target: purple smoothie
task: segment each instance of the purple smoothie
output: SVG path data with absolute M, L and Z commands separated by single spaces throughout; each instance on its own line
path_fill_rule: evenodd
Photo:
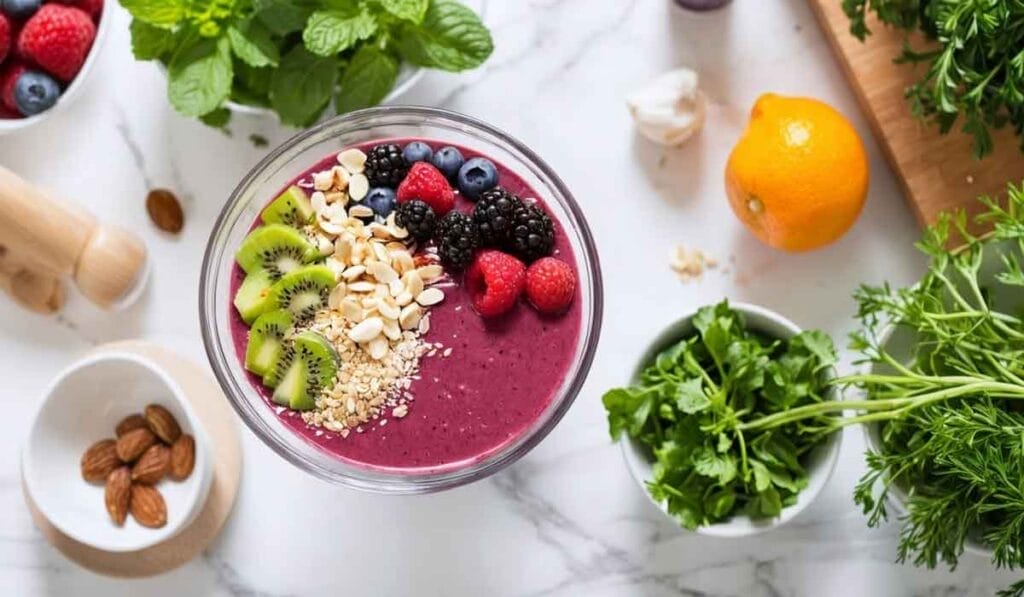
M 520 437 L 549 406 L 571 367 L 580 335 L 582 314 L 579 293 L 566 313 L 555 316 L 542 315 L 523 301 L 501 318 L 484 319 L 473 311 L 470 297 L 458 274 L 454 286 L 445 287 L 446 300 L 430 309 L 430 330 L 424 339 L 452 348 L 451 356 L 423 357 L 419 377 L 409 389 L 415 398 L 406 417 L 367 427 L 365 433 L 352 433 L 346 438 L 327 430 L 306 425 L 299 412 L 281 408 L 270 400 L 271 393 L 254 374 L 247 374 L 252 385 L 285 424 L 302 437 L 328 453 L 356 465 L 382 469 L 439 472 L 462 468 L 489 457 Z M 498 162 L 499 184 L 522 198 L 535 197 L 556 224 L 555 256 L 569 264 L 578 273 L 576 258 L 558 220 L 523 179 Z M 232 336 L 239 362 L 243 362 L 249 329 L 229 303 Z M 290 183 L 308 188 L 313 173 L 337 164 L 333 153 Z M 244 277 L 244 272 L 235 264 L 232 281 L 232 297 Z M 446 144 L 424 139 L 386 140 L 403 145 L 413 140 L 423 140 L 436 150 Z M 456 209 L 468 213 L 474 204 L 459 197 Z M 460 150 L 467 159 L 481 154 L 460 146 Z M 381 140 L 355 146 L 366 151 Z

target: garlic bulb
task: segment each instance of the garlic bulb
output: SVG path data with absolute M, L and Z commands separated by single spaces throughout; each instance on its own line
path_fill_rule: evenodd
M 665 73 L 649 83 L 629 94 L 626 101 L 637 128 L 644 136 L 657 143 L 671 146 L 680 145 L 700 129 L 704 123 L 706 102 L 704 97 L 698 89 L 698 74 L 690 69 L 683 68 Z

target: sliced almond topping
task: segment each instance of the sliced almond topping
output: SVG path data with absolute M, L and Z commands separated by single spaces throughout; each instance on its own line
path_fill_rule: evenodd
M 332 220 L 318 219 L 318 224 L 321 230 L 331 235 L 336 236 L 342 234 L 346 229 L 341 225 Z
M 366 217 L 370 217 L 374 215 L 373 211 L 370 207 L 363 205 L 353 205 L 349 210 L 349 216 L 357 218 Z
M 349 194 L 352 199 L 356 201 L 360 201 L 367 195 L 369 188 L 369 184 L 365 175 L 361 174 L 353 174 L 349 181 Z
M 339 260 L 336 249 L 335 254 L 326 260 L 326 266 L 334 272 L 336 279 L 341 277 L 341 276 L 346 269 L 346 265 Z
M 386 248 L 381 244 L 376 242 L 371 244 L 372 250 L 376 258 L 381 262 L 390 265 L 392 261 L 392 257 Z
M 389 295 L 388 285 L 384 284 L 377 284 L 374 290 L 374 296 L 379 299 L 387 298 Z
M 367 351 L 373 359 L 380 360 L 390 352 L 388 340 L 384 337 L 378 336 L 369 342 Z
M 328 299 L 328 305 L 331 309 L 338 310 L 340 309 L 343 301 L 347 294 L 347 289 L 346 284 L 340 283 L 334 287 L 331 292 Z
M 343 261 L 347 261 L 351 257 L 352 249 L 352 243 L 348 238 L 341 236 L 335 241 L 334 253 L 337 258 Z
M 341 305 L 341 312 L 350 320 L 357 323 L 363 320 L 363 310 L 356 300 L 351 297 L 344 299 Z
M 411 303 L 402 309 L 399 318 L 399 323 L 404 330 L 410 330 L 416 328 L 422 318 L 423 310 L 417 303 Z
M 395 303 L 401 307 L 408 305 L 413 302 L 413 296 L 409 291 L 404 291 L 395 297 Z
M 326 196 L 322 191 L 316 191 L 310 195 L 310 199 L 311 205 L 315 213 L 319 215 L 323 214 L 327 211 L 328 203 Z
M 396 341 L 402 338 L 402 331 L 400 326 L 396 320 L 384 320 L 384 325 L 383 332 L 384 336 L 391 340 Z
M 338 190 L 344 190 L 348 188 L 350 175 L 348 171 L 342 167 L 338 166 L 332 167 L 333 183 L 333 187 Z
M 353 341 L 358 343 L 369 342 L 378 336 L 383 331 L 383 323 L 381 319 L 377 317 L 371 317 L 362 321 L 351 329 L 348 333 L 348 337 Z
M 365 267 L 361 265 L 354 265 L 345 270 L 345 272 L 341 275 L 347 280 L 354 280 L 358 278 L 363 275 L 366 271 Z
M 316 242 L 319 254 L 324 257 L 334 254 L 334 243 L 327 236 L 318 233 L 316 236 Z
M 367 266 L 368 273 L 375 277 L 380 282 L 388 284 L 398 279 L 397 273 L 389 266 L 384 263 L 378 261 Z
M 313 180 L 314 188 L 319 191 L 326 191 L 331 189 L 334 179 L 333 172 L 329 170 L 314 173 Z
M 398 320 L 400 316 L 401 310 L 391 299 L 387 298 L 377 302 L 377 307 L 381 315 L 387 319 L 392 320 Z
M 367 156 L 360 149 L 352 148 L 339 153 L 336 160 L 350 173 L 354 174 L 363 172 Z
M 405 273 L 402 279 L 409 293 L 414 296 L 417 296 L 424 291 L 424 283 L 419 273 L 415 270 L 412 270 Z
M 395 225 L 390 225 L 387 229 L 391 236 L 397 239 L 404 239 L 409 236 L 408 232 L 405 228 Z
M 348 197 L 347 193 L 342 192 L 338 191 L 333 191 L 325 193 L 325 197 L 327 202 L 331 204 L 339 204 L 343 206 L 348 203 Z
M 400 279 L 396 279 L 389 283 L 388 288 L 390 297 L 396 297 L 400 294 L 405 291 L 405 285 Z
M 378 305 L 378 301 L 375 297 L 369 296 L 364 298 L 359 302 L 363 308 L 367 310 L 372 310 L 377 309 Z
M 364 281 L 352 282 L 354 283 L 349 284 L 348 289 L 350 292 L 363 293 L 367 293 L 372 292 L 376 289 L 376 285 L 370 282 Z
M 429 288 L 419 293 L 415 298 L 416 302 L 423 306 L 431 306 L 439 303 L 444 300 L 445 295 L 440 289 L 434 288 Z
M 432 264 L 420 267 L 417 271 L 424 282 L 429 283 L 441 277 L 444 272 L 442 266 L 435 264 Z

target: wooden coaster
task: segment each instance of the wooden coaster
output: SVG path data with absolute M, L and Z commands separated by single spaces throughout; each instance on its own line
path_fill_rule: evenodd
M 166 349 L 139 340 L 103 345 L 93 352 L 131 352 L 151 359 L 163 367 L 179 384 L 210 438 L 215 456 L 212 482 L 206 504 L 191 524 L 163 543 L 136 552 L 114 553 L 93 548 L 67 536 L 51 524 L 38 510 L 22 484 L 23 493 L 35 524 L 51 544 L 72 561 L 96 573 L 125 578 L 153 576 L 172 570 L 188 562 L 204 550 L 220 532 L 232 509 L 238 489 L 241 470 L 241 446 L 235 414 L 216 383 L 204 368 Z

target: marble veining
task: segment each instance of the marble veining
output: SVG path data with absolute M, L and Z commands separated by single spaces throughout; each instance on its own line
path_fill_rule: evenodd
M 990 595 L 1020 575 L 994 570 L 984 558 L 966 554 L 957 570 L 928 571 L 895 562 L 896 525 L 870 530 L 850 499 L 865 445 L 859 430 L 847 429 L 836 473 L 814 505 L 784 528 L 741 541 L 706 538 L 681 531 L 646 501 L 607 436 L 600 399 L 603 390 L 624 381 L 645 341 L 685 310 L 725 297 L 761 304 L 841 339 L 854 326 L 852 292 L 859 282 L 908 284 L 920 273 L 924 262 L 910 247 L 917 230 L 855 100 L 804 2 L 737 0 L 724 10 L 702 15 L 677 11 L 668 0 L 482 0 L 476 3 L 495 33 L 497 52 L 484 68 L 459 76 L 431 72 L 401 102 L 446 107 L 484 119 L 524 141 L 555 168 L 583 205 L 600 248 L 606 285 L 606 322 L 592 372 L 573 408 L 554 432 L 525 459 L 489 480 L 438 495 L 399 498 L 364 495 L 326 485 L 289 466 L 244 430 L 245 470 L 236 509 L 223 533 L 200 558 L 153 580 L 121 581 L 98 577 L 64 560 L 32 526 L 19 486 L 19 450 L 42 388 L 57 371 L 98 343 L 142 336 L 205 363 L 196 313 L 199 268 L 208 233 L 232 187 L 266 152 L 292 134 L 268 119 L 236 116 L 227 135 L 176 115 L 167 104 L 164 75 L 155 66 L 132 61 L 125 13 L 117 9 L 111 36 L 77 104 L 31 131 L 0 139 L 0 163 L 113 222 L 139 229 L 153 255 L 153 279 L 139 303 L 116 315 L 100 313 L 72 291 L 65 313 L 50 319 L 29 315 L 0 299 L 0 371 L 5 379 L 0 439 L 0 595 L 172 596 L 417 595 L 776 597 L 869 595 L 875 597 Z M 729 212 L 721 182 L 723 164 L 756 96 L 768 90 L 820 97 L 850 116 L 867 141 L 873 169 L 869 202 L 859 223 L 840 243 L 809 255 L 787 256 L 765 250 L 744 231 Z M 678 64 L 697 68 L 710 102 L 707 128 L 680 150 L 664 151 L 635 136 L 622 98 L 634 87 Z M 176 238 L 154 231 L 144 211 L 145 192 L 154 187 L 172 188 L 186 204 L 186 229 Z M 668 270 L 668 252 L 676 243 L 699 248 L 729 266 L 684 285 Z M 254 147 L 251 135 L 267 138 L 270 147 Z

